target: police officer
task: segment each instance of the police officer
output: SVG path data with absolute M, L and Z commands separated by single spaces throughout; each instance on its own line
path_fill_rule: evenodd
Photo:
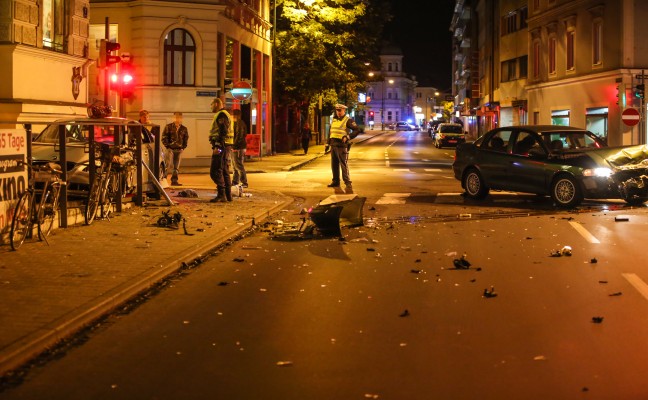
M 211 104 L 211 110 L 215 113 L 210 131 L 209 139 L 212 146 L 212 156 L 210 170 L 210 176 L 212 180 L 217 186 L 217 197 L 213 198 L 210 202 L 221 202 L 232 201 L 231 190 L 231 180 L 229 168 L 234 140 L 234 122 L 232 117 L 224 108 L 224 104 L 220 98 L 215 98 Z
M 331 152 L 331 167 L 333 176 L 332 181 L 328 186 L 333 188 L 340 187 L 340 168 L 342 172 L 342 179 L 345 184 L 347 192 L 352 192 L 352 183 L 350 179 L 348 167 L 348 155 L 351 144 L 349 141 L 357 136 L 362 130 L 358 126 L 353 119 L 346 115 L 346 106 L 342 104 L 336 104 L 334 117 L 331 123 L 326 151 L 330 148 Z

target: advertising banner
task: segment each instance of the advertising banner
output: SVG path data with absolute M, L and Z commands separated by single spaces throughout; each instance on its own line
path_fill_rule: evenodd
M 26 134 L 24 130 L 18 130 L 0 129 L 0 242 L 6 242 L 6 233 L 9 232 L 14 208 L 19 196 L 26 190 L 28 181 L 27 174 L 27 169 L 24 163 L 26 159 Z
M 260 156 L 261 150 L 261 134 L 247 134 L 246 137 L 246 155 L 251 156 Z

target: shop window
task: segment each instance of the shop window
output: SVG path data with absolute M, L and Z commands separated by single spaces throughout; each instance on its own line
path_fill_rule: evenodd
M 586 129 L 593 133 L 597 136 L 607 142 L 608 130 L 608 107 L 600 107 L 598 108 L 588 108 L 586 111 Z
M 68 17 L 68 13 L 66 7 L 67 2 L 63 0 L 43 0 L 42 7 L 42 44 L 44 48 L 46 48 L 58 51 L 65 51 L 64 45 L 67 34 L 66 29 L 67 24 L 65 22 Z
M 165 54 L 164 65 L 165 85 L 170 86 L 194 86 L 195 64 L 195 56 L 196 50 L 195 43 L 191 35 L 185 29 L 175 29 L 168 33 L 165 39 L 164 50 Z
M 569 126 L 570 122 L 570 114 L 569 110 L 555 110 L 553 111 L 552 112 L 552 125 Z

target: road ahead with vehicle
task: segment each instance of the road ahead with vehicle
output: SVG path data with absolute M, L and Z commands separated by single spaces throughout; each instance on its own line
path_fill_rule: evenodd
M 427 132 L 388 132 L 351 148 L 350 171 L 355 193 L 366 198 L 364 227 L 343 228 L 344 239 L 296 235 L 291 227 L 302 219 L 300 211 L 337 192 L 325 187 L 332 179 L 327 155 L 299 170 L 249 175 L 251 190 L 276 190 L 295 197 L 297 201 L 250 236 L 231 244 L 128 314 L 114 316 L 90 333 L 86 342 L 29 373 L 24 384 L 0 393 L 0 399 L 38 398 L 65 399 L 111 398 L 318 399 L 494 399 L 513 398 L 536 399 L 645 399 L 648 393 L 642 366 L 648 355 L 643 339 L 648 333 L 648 320 L 638 317 L 648 312 L 648 266 L 635 261 L 643 258 L 640 242 L 648 220 L 645 208 L 629 208 L 623 200 L 585 200 L 578 210 L 557 209 L 549 197 L 492 191 L 482 200 L 467 198 L 453 172 L 454 149 L 435 149 Z M 184 187 L 212 188 L 208 176 L 182 175 Z

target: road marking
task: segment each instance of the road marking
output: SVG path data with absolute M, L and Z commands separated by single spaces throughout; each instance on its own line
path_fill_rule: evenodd
M 410 172 L 410 169 L 393 169 L 394 172 Z
M 569 224 L 582 236 L 589 242 L 594 244 L 598 244 L 601 242 L 579 223 L 574 221 L 569 221 Z
M 405 204 L 407 199 L 412 193 L 384 193 L 383 196 L 374 204 Z
M 437 197 L 442 196 L 459 196 L 463 193 L 458 192 L 456 193 L 437 193 Z
M 637 275 L 633 273 L 622 273 L 622 276 L 641 294 L 644 298 L 648 300 L 648 285 Z
M 442 172 L 442 169 L 424 169 L 425 172 Z

